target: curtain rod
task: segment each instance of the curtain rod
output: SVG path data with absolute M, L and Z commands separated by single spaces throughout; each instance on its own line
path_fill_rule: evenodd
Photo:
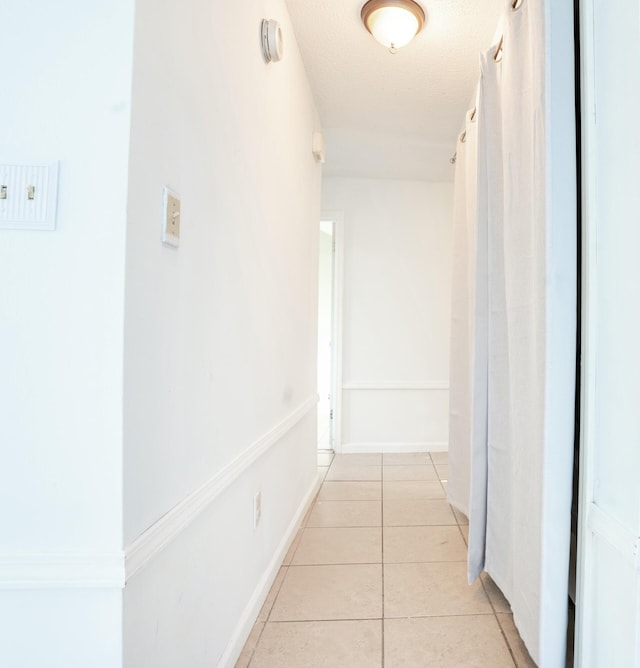
M 502 60 L 503 54 L 504 34 L 500 39 L 499 43 L 493 58 L 495 62 L 499 62 Z M 517 11 L 521 6 L 524 0 L 513 0 L 511 3 L 511 7 L 512 11 Z
M 495 62 L 500 62 L 503 56 L 504 34 L 500 39 L 496 50 L 493 57 Z M 511 3 L 511 7 L 512 11 L 517 11 L 522 5 L 524 0 L 513 0 Z M 470 117 L 471 123 L 475 121 L 477 113 L 477 107 L 474 107 Z M 455 152 L 449 161 L 452 165 L 456 164 L 457 158 L 457 152 Z M 460 142 L 463 143 L 466 141 L 466 129 L 459 137 Z

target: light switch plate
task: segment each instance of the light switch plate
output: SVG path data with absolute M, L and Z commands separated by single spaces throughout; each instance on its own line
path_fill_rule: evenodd
M 22 164 L 0 165 L 0 229 L 23 230 L 54 230 L 56 226 L 59 162 L 53 162 L 49 164 Z
M 163 190 L 163 208 L 162 231 L 161 239 L 163 243 L 175 247 L 179 247 L 180 235 L 180 197 L 178 193 L 165 186 Z

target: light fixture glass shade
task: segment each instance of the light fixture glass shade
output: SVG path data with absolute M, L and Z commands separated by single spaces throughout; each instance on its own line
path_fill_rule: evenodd
M 377 41 L 388 48 L 393 49 L 399 48 L 409 43 L 421 29 L 424 23 L 425 15 L 421 7 L 412 0 L 370 0 L 362 8 L 361 16 L 365 26 Z

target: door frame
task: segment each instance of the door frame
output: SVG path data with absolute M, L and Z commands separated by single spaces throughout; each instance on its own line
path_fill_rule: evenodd
M 598 449 L 603 447 L 597 432 L 598 409 L 596 389 L 599 352 L 599 338 L 598 287 L 600 283 L 598 267 L 598 232 L 602 224 L 597 208 L 598 191 L 595 186 L 598 168 L 597 146 L 599 138 L 596 124 L 595 57 L 606 58 L 606 51 L 596 55 L 594 1 L 580 3 L 581 100 L 580 107 L 582 130 L 580 139 L 582 146 L 582 257 L 583 261 L 582 282 L 582 366 L 581 389 L 580 472 L 576 598 L 576 620 L 574 651 L 574 666 L 590 666 L 593 660 L 589 651 L 589 640 L 598 636 L 590 615 L 597 594 L 594 583 L 597 561 L 594 555 L 598 542 L 606 544 L 635 563 L 636 574 L 640 574 L 640 526 L 636 534 L 596 505 L 597 461 Z M 636 582 L 636 607 L 635 666 L 640 664 L 640 578 Z
M 342 365 L 343 331 L 344 255 L 344 215 L 342 211 L 322 210 L 320 217 L 320 221 L 331 221 L 333 225 L 333 260 L 332 283 L 332 329 L 331 352 L 331 374 L 330 389 L 331 395 L 330 408 L 332 412 L 330 441 L 333 449 L 338 454 L 342 452 L 342 404 L 343 378 Z
M 589 574 L 593 567 L 591 556 L 593 538 L 588 529 L 587 512 L 592 500 L 595 478 L 595 398 L 597 334 L 597 316 L 596 312 L 597 278 L 596 243 L 597 224 L 591 214 L 595 209 L 595 191 L 590 188 L 593 178 L 589 147 L 593 146 L 594 132 L 590 111 L 593 107 L 593 87 L 590 80 L 594 71 L 585 62 L 589 56 L 593 42 L 593 17 L 584 4 L 580 2 L 579 23 L 581 62 L 580 100 L 581 134 L 579 138 L 583 157 L 582 166 L 582 200 L 579 204 L 582 209 L 582 312 L 581 349 L 580 447 L 578 521 L 578 541 L 576 573 L 576 607 L 574 653 L 574 665 L 580 665 L 588 658 L 584 655 L 586 635 L 590 632 L 584 601 L 591 599 Z

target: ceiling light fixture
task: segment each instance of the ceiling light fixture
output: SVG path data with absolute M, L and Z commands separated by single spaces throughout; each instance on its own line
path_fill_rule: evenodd
M 361 13 L 361 18 L 366 28 L 378 42 L 387 47 L 391 53 L 396 53 L 397 49 L 409 43 L 420 31 L 424 25 L 426 18 L 425 12 L 421 6 L 413 0 L 368 0 L 362 8 Z

